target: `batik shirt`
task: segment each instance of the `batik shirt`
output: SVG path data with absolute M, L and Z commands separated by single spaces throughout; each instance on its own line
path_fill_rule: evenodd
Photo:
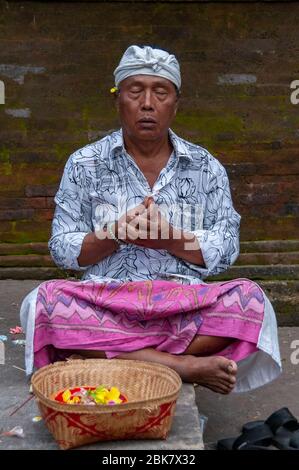
M 121 129 L 94 143 L 89 144 L 72 154 L 66 164 L 60 186 L 55 198 L 56 207 L 52 227 L 52 234 L 49 244 L 51 255 L 58 266 L 67 269 L 84 271 L 82 280 L 95 279 L 104 279 L 135 280 L 171 278 L 185 279 L 192 283 L 201 282 L 205 277 L 219 273 L 227 269 L 236 259 L 239 253 L 239 229 L 241 216 L 234 210 L 226 169 L 206 149 L 183 140 L 169 129 L 169 136 L 173 147 L 173 151 L 166 165 L 161 171 L 152 189 L 144 175 L 134 160 L 125 150 Z M 153 195 L 154 200 L 171 225 L 194 234 L 198 240 L 205 266 L 197 265 L 174 256 L 164 249 L 152 249 L 130 244 L 121 244 L 117 250 L 96 264 L 82 267 L 78 265 L 78 259 L 85 236 L 92 231 L 102 228 L 108 223 L 118 219 L 126 211 L 140 204 L 147 195 Z

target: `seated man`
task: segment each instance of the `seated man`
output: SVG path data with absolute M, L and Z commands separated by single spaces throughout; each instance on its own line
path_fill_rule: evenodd
M 122 129 L 77 151 L 69 158 L 55 199 L 56 208 L 49 248 L 56 263 L 63 268 L 84 271 L 82 281 L 58 280 L 44 282 L 26 297 L 21 308 L 21 320 L 26 332 L 26 368 L 28 375 L 33 369 L 75 353 L 85 357 L 135 359 L 165 364 L 178 372 L 184 381 L 198 383 L 222 394 L 253 389 L 276 378 L 281 370 L 275 314 L 267 296 L 257 284 L 247 279 L 207 283 L 202 280 L 207 276 L 222 272 L 235 261 L 239 253 L 239 232 L 240 216 L 233 208 L 227 175 L 223 166 L 205 149 L 181 139 L 169 129 L 177 111 L 181 84 L 180 68 L 175 56 L 148 46 L 132 46 L 127 49 L 115 71 L 115 98 Z

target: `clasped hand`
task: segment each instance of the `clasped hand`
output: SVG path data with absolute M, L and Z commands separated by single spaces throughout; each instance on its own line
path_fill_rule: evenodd
M 115 233 L 118 238 L 128 243 L 154 249 L 164 249 L 169 250 L 172 246 L 174 242 L 174 236 L 177 231 L 160 212 L 152 197 L 145 197 L 144 201 L 139 205 L 129 211 L 122 216 L 115 225 Z

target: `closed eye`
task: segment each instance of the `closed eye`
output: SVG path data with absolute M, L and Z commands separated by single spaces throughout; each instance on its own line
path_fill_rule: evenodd
M 143 90 L 139 89 L 131 89 L 130 92 L 136 94 L 134 93 L 139 93 Z

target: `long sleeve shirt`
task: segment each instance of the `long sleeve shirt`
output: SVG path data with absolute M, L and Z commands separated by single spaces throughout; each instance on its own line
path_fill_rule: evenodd
M 49 242 L 49 249 L 54 260 L 58 266 L 67 269 L 84 271 L 82 280 L 93 279 L 118 279 L 126 281 L 167 278 L 180 278 L 192 283 L 199 282 L 204 278 L 224 271 L 235 261 L 239 253 L 239 238 L 240 216 L 233 207 L 227 173 L 222 164 L 205 149 L 182 139 L 169 129 L 169 135 L 173 148 L 173 152 L 152 188 L 132 157 L 125 150 L 121 129 L 94 143 L 89 144 L 72 154 L 66 164 L 60 185 L 55 198 L 56 207 L 52 227 L 52 235 Z M 78 258 L 84 238 L 89 233 L 102 228 L 106 224 L 118 219 L 124 213 L 142 202 L 148 195 L 153 195 L 154 200 L 170 223 L 175 227 L 194 234 L 198 240 L 205 266 L 194 264 L 170 254 L 167 250 L 146 248 L 132 244 L 121 244 L 119 249 L 96 264 L 82 267 L 78 265 Z

